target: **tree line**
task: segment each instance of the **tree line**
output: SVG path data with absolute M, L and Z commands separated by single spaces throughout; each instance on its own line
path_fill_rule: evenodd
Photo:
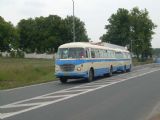
M 62 18 L 57 15 L 50 15 L 47 17 L 40 17 L 25 19 L 20 20 L 16 26 L 13 26 L 11 22 L 6 22 L 0 15 L 0 52 L 9 51 L 12 49 L 21 50 L 28 53 L 33 52 L 41 53 L 57 51 L 58 46 L 65 43 L 72 42 L 73 40 L 73 31 L 72 27 L 73 23 L 73 16 L 67 16 L 66 18 Z M 107 42 L 123 46 L 127 46 L 130 51 L 138 58 L 142 58 L 143 59 L 149 57 L 147 56 L 152 56 L 152 48 L 151 43 L 152 37 L 154 33 L 153 31 L 156 27 L 156 26 L 149 17 L 149 13 L 147 9 L 141 10 L 137 7 L 134 7 L 131 11 L 123 8 L 119 8 L 116 13 L 112 14 L 108 20 L 107 25 L 105 25 L 106 33 L 101 36 L 100 38 L 103 42 Z M 75 17 L 75 29 L 76 41 L 83 41 L 88 42 L 89 40 L 85 26 L 85 23 L 79 19 L 80 18 Z
M 127 46 L 129 49 L 138 59 L 143 60 L 147 58 L 152 56 L 152 47 L 151 43 L 152 37 L 154 33 L 153 31 L 156 27 L 156 26 L 149 17 L 149 11 L 148 13 L 147 9 L 141 10 L 137 7 L 134 7 L 133 9 L 129 11 L 126 9 L 122 8 L 118 9 L 116 13 L 111 15 L 111 16 L 108 20 L 109 24 L 106 25 L 105 28 L 107 30 L 105 34 L 99 38 L 103 41 L 124 46 Z
M 158 57 L 159 59 L 160 55 L 160 48 L 155 48 L 154 47 L 153 52 L 154 57 Z
M 73 17 L 71 16 L 67 16 L 67 17 L 63 19 L 60 17 L 56 15 L 50 15 L 47 17 L 37 17 L 34 19 L 30 18 L 26 20 L 24 19 L 20 20 L 20 21 L 15 28 L 10 22 L 6 22 L 1 16 L 0 19 L 0 51 L 2 52 L 7 51 L 11 51 L 11 49 L 21 50 L 28 53 L 35 52 L 39 53 L 43 53 L 48 52 L 48 53 L 55 52 L 57 49 L 59 45 L 73 41 L 73 36 L 72 23 Z M 79 19 L 80 18 L 75 17 L 75 27 L 76 25 L 75 31 L 76 41 L 82 41 L 86 42 L 90 40 L 89 39 L 86 31 L 84 22 Z

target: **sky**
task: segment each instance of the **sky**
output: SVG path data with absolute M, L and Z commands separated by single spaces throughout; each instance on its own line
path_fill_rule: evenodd
M 75 4 L 75 16 L 81 19 L 85 24 L 86 29 L 89 37 L 92 41 L 98 41 L 99 39 L 106 31 L 104 28 L 107 23 L 108 25 L 108 20 L 110 16 L 118 10 L 118 8 L 124 8 L 130 10 L 134 7 L 139 7 L 139 9 L 144 9 L 146 8 L 148 10 L 150 19 L 158 26 L 154 31 L 155 33 L 153 37 L 152 44 L 153 48 L 160 48 L 160 15 L 159 13 L 160 9 L 159 4 L 160 6 L 160 0 L 74 0 Z M 57 15 L 63 18 L 64 18 L 68 15 L 72 15 L 72 0 L 0 0 L 0 16 L 2 16 L 6 21 L 10 21 L 11 22 L 15 25 L 22 19 L 35 18 L 35 17 L 52 15 Z

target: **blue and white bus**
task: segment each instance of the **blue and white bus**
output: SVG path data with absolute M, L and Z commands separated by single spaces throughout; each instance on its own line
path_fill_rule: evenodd
M 98 45 L 90 43 L 84 42 L 72 42 L 74 43 L 69 43 L 61 45 L 58 49 L 55 62 L 55 73 L 56 77 L 58 77 L 62 83 L 66 83 L 68 79 L 82 78 L 86 78 L 89 82 L 93 80 L 95 78 L 94 77 L 107 75 L 112 77 L 112 73 L 117 71 L 121 71 L 125 72 L 131 70 L 132 62 L 130 54 L 128 50 L 127 50 L 123 47 L 106 43 Z

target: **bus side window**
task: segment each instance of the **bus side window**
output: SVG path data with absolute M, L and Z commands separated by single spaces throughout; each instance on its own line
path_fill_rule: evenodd
M 125 58 L 128 59 L 129 57 L 127 53 L 125 53 Z
M 116 58 L 115 51 L 113 51 L 113 58 Z
M 123 59 L 124 57 L 122 52 L 120 52 L 120 58 Z
M 118 53 L 116 51 L 115 54 L 116 58 L 118 58 Z
M 88 55 L 89 51 L 88 53 L 89 50 L 88 49 L 84 50 L 87 52 L 85 52 L 86 56 L 84 57 L 89 58 L 89 53 Z
M 111 54 L 109 49 L 108 52 L 108 57 L 111 58 Z
M 100 58 L 104 58 L 104 55 L 103 50 L 100 50 Z
M 96 58 L 100 58 L 100 54 L 98 49 L 95 49 L 95 56 Z
M 105 50 L 105 58 L 108 58 L 108 50 Z
M 111 54 L 111 58 L 114 58 L 114 51 L 112 49 Z
M 121 59 L 122 55 L 121 57 L 121 52 L 116 52 L 116 57 L 117 59 Z
M 132 57 L 132 53 L 128 53 L 129 59 L 133 58 Z
M 91 57 L 94 58 L 95 58 L 95 52 L 92 48 L 91 50 Z

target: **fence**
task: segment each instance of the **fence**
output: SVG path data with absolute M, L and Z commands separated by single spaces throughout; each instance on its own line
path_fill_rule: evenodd
M 24 56 L 24 58 L 29 58 L 42 59 L 53 59 L 55 56 L 55 54 L 45 54 L 47 53 L 42 54 L 32 53 L 29 54 L 25 53 Z M 0 54 L 4 57 L 10 57 L 10 53 L 6 52 L 3 52 Z

